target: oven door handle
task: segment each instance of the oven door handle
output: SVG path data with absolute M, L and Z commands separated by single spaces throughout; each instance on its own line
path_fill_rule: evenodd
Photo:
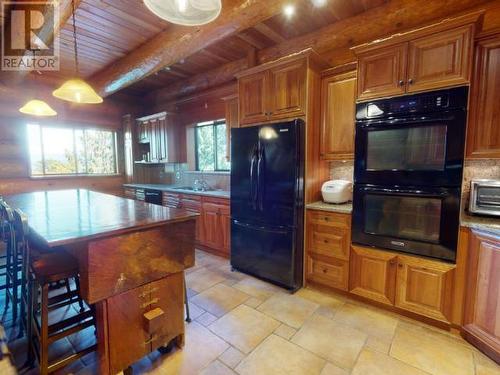
M 450 116 L 441 117 L 419 116 L 400 118 L 386 119 L 358 121 L 358 124 L 364 127 L 383 124 L 388 125 L 393 125 L 402 123 L 406 124 L 421 123 L 437 122 L 448 121 L 452 121 L 456 118 L 450 115 Z
M 401 189 L 383 189 L 375 188 L 365 187 L 361 189 L 364 192 L 371 192 L 383 195 L 409 195 L 423 197 L 445 197 L 449 196 L 449 192 L 433 192 L 417 190 Z

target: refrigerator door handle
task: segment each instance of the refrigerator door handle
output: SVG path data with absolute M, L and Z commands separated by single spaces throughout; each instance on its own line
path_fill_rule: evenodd
M 253 209 L 256 210 L 257 208 L 258 186 L 258 179 L 255 179 L 255 174 L 254 170 L 256 165 L 257 149 L 257 145 L 255 145 L 253 150 L 252 152 L 252 156 L 250 166 L 250 200 L 252 204 Z
M 233 223 L 234 225 L 253 230 L 258 230 L 258 231 L 274 233 L 281 234 L 286 234 L 290 232 L 290 228 L 280 226 L 276 227 L 271 227 L 259 225 L 255 225 L 241 222 L 241 221 L 233 219 Z
M 259 151 L 259 153 L 257 165 L 257 190 L 258 192 L 257 197 L 258 207 L 260 211 L 263 211 L 264 207 L 263 208 L 263 203 L 265 192 L 265 183 L 263 183 L 264 176 L 263 167 L 265 163 L 265 156 L 264 147 L 262 144 Z

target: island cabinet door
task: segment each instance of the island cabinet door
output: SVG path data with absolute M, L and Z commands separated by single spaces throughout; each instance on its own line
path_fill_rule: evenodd
M 383 48 L 378 48 L 362 53 L 358 57 L 358 99 L 362 100 L 404 94 L 405 92 L 405 84 L 407 53 L 407 43 L 403 43 Z
M 121 371 L 150 352 L 150 346 L 148 342 L 151 336 L 144 330 L 143 315 L 145 311 L 143 304 L 149 299 L 150 293 L 149 286 L 146 285 L 112 297 L 107 300 L 108 312 L 109 354 L 111 373 L 115 374 Z
M 397 256 L 393 253 L 355 246 L 352 245 L 350 265 L 350 292 L 385 304 L 394 305 L 395 286 L 397 265 Z
M 221 250 L 222 246 L 222 235 L 220 225 L 220 218 L 219 205 L 212 203 L 203 203 L 203 235 L 204 245 L 216 250 Z
M 395 306 L 410 311 L 445 322 L 449 322 L 452 305 L 453 284 L 455 272 L 455 265 L 442 262 L 407 256 L 398 256 L 397 284 Z

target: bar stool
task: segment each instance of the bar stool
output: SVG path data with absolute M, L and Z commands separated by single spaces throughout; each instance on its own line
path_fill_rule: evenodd
M 38 360 L 40 373 L 44 375 L 55 371 L 96 350 L 97 345 L 92 345 L 78 352 L 52 363 L 49 362 L 48 355 L 49 346 L 53 343 L 87 328 L 95 325 L 95 315 L 93 309 L 83 304 L 80 297 L 78 266 L 76 260 L 62 249 L 49 253 L 39 253 L 35 256 L 31 253 L 35 253 L 27 241 L 29 228 L 26 216 L 19 209 L 13 212 L 14 218 L 14 227 L 23 256 L 23 265 L 24 285 L 26 285 L 26 292 L 22 293 L 23 299 L 22 310 L 27 309 L 26 324 L 28 343 L 28 365 L 32 366 L 36 356 Z M 49 325 L 49 316 L 59 308 L 70 305 L 76 302 L 75 296 L 79 297 L 80 311 L 75 310 L 74 315 Z M 69 279 L 75 279 L 76 290 L 65 291 L 49 298 L 50 286 Z M 39 290 L 41 291 L 39 300 Z

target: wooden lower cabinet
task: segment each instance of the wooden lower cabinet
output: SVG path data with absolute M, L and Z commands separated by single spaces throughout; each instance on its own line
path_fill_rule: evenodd
M 229 202 L 227 199 L 209 198 L 203 197 L 202 203 L 201 224 L 203 228 L 202 231 L 203 234 L 200 243 L 204 246 L 212 250 L 217 254 L 222 256 L 229 257 L 230 249 L 230 213 Z
M 320 211 L 308 210 L 306 220 L 306 280 L 326 286 L 346 291 L 348 291 L 349 267 L 350 235 L 351 231 L 350 227 L 351 215 L 345 214 Z
M 356 246 L 352 246 L 351 252 L 350 269 L 350 292 L 363 297 L 382 303 L 390 305 L 394 304 L 397 262 L 397 257 L 394 253 L 390 253 Z
M 105 302 L 107 304 L 109 345 L 109 357 L 111 373 L 118 373 L 146 355 L 162 346 L 168 344 L 173 338 L 178 338 L 178 345 L 183 345 L 184 334 L 183 307 L 184 302 L 183 281 L 183 271 L 165 278 L 108 298 Z M 146 325 L 146 313 L 153 311 L 162 313 L 156 316 L 153 329 L 147 329 L 154 324 Z
M 410 311 L 433 318 L 440 321 L 449 322 L 451 318 L 451 313 L 453 294 L 453 284 L 455 273 L 455 265 L 419 258 L 404 256 L 398 256 L 398 263 L 396 287 L 396 295 L 395 306 Z
M 471 230 L 469 234 L 468 249 L 468 276 L 469 282 L 466 288 L 465 310 L 463 334 L 466 339 L 485 353 L 498 363 L 500 363 L 500 235 L 476 230 Z

